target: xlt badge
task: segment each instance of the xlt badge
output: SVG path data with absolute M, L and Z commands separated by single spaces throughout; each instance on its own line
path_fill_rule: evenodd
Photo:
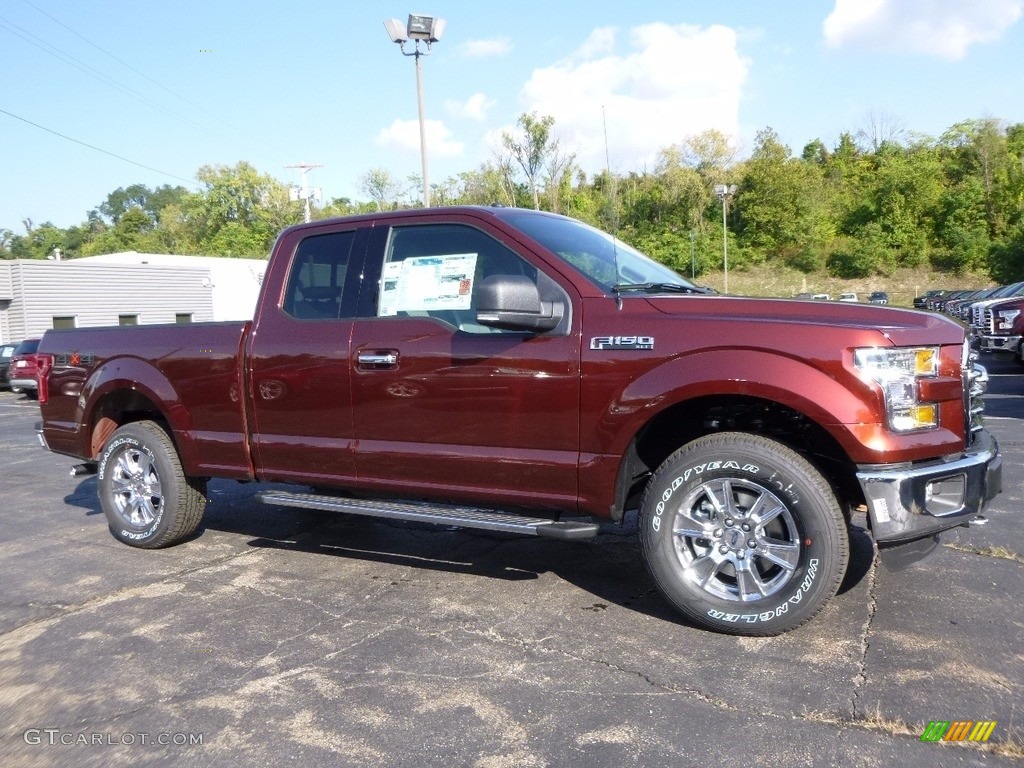
M 600 336 L 591 338 L 590 350 L 654 350 L 654 336 Z

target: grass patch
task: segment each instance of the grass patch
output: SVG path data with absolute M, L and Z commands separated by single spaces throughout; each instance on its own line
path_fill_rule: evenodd
M 924 268 L 899 268 L 892 275 L 850 279 L 835 277 L 823 272 L 806 274 L 789 266 L 774 264 L 742 269 L 729 269 L 729 293 L 736 295 L 790 298 L 801 292 L 828 293 L 835 299 L 841 292 L 856 292 L 865 303 L 872 291 L 885 291 L 889 293 L 891 306 L 911 307 L 913 298 L 932 288 L 963 289 L 988 287 L 995 284 L 987 274 L 979 273 L 957 276 Z M 696 283 L 724 291 L 723 272 L 709 272 L 696 278 Z
M 976 547 L 965 546 L 960 544 L 950 543 L 942 545 L 948 548 L 955 550 L 988 557 L 1008 560 L 1022 564 L 1024 564 L 1024 557 L 1013 551 L 1000 546 Z

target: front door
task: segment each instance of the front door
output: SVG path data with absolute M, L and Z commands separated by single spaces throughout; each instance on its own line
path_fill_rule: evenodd
M 405 495 L 469 501 L 476 498 L 516 506 L 565 509 L 576 504 L 579 442 L 580 352 L 579 319 L 567 315 L 564 326 L 546 334 L 500 331 L 476 323 L 475 290 L 482 278 L 497 274 L 525 275 L 536 281 L 544 278 L 533 263 L 480 229 L 462 224 L 429 224 L 393 228 L 376 236 L 387 241 L 375 256 L 379 282 L 371 317 L 361 317 L 352 328 L 351 359 L 357 468 L 362 486 L 401 489 Z

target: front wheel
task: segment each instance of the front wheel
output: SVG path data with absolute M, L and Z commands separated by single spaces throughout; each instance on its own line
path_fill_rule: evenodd
M 98 484 L 100 501 L 111 531 L 115 538 L 129 545 L 142 548 L 159 548 L 175 543 L 191 535 L 200 524 L 205 504 L 205 481 L 185 476 L 174 444 L 167 432 L 157 423 L 150 421 L 128 423 L 116 430 L 106 444 L 98 464 Z
M 698 626 L 729 634 L 767 636 L 789 631 L 811 619 L 837 591 L 848 565 L 849 549 L 846 522 L 831 487 L 811 464 L 785 445 L 764 437 L 742 433 L 719 433 L 697 439 L 670 455 L 654 474 L 644 492 L 640 516 L 640 540 L 645 563 L 662 595 L 678 610 Z

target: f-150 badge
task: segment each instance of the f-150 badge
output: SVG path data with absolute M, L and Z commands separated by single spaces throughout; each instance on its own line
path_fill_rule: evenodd
M 648 351 L 654 349 L 654 336 L 600 336 L 591 338 L 590 347 L 591 350 L 644 350 Z

